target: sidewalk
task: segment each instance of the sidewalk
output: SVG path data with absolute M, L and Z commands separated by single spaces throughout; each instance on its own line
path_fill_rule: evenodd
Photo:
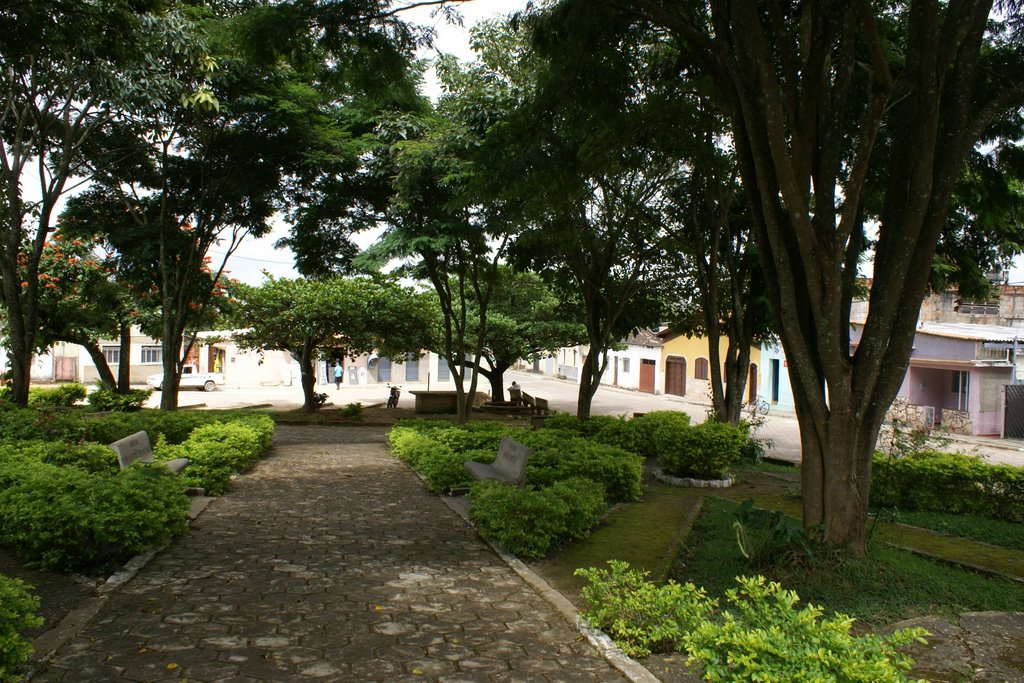
M 197 681 L 626 681 L 537 590 L 500 558 L 439 499 L 429 495 L 414 474 L 389 455 L 383 428 L 279 427 L 273 449 L 254 473 L 238 478 L 230 494 L 214 500 L 196 521 L 191 533 L 160 552 L 121 587 L 109 594 L 99 612 L 49 657 L 30 680 L 83 682 L 180 680 Z

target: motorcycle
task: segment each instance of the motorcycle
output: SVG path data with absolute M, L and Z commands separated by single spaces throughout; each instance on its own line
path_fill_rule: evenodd
M 399 386 L 390 386 L 389 397 L 387 401 L 387 408 L 397 408 L 401 390 Z

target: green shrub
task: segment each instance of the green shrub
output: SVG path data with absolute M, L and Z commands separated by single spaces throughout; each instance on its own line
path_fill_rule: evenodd
M 131 390 L 124 395 L 105 388 L 98 388 L 88 395 L 87 399 L 89 404 L 98 411 L 130 412 L 140 410 L 152 394 L 152 389 L 140 390 Z
M 77 402 L 86 398 L 87 392 L 86 387 L 76 382 L 72 382 L 52 388 L 42 388 L 34 387 L 29 389 L 28 403 L 30 407 L 38 408 L 73 407 Z
M 556 429 L 528 430 L 503 425 L 462 428 L 445 423 L 446 427 L 439 428 L 414 421 L 408 421 L 390 430 L 389 437 L 395 454 L 430 481 L 435 480 L 426 470 L 448 472 L 452 480 L 459 478 L 454 470 L 459 459 L 451 454 L 470 451 L 472 455 L 461 460 L 494 461 L 502 436 L 510 436 L 531 448 L 532 452 L 527 462 L 526 479 L 528 485 L 537 488 L 550 486 L 559 481 L 578 476 L 584 476 L 602 485 L 610 502 L 634 501 L 641 496 L 643 462 L 639 456 L 616 447 L 605 445 L 577 436 L 577 432 Z M 431 484 L 432 490 L 441 491 L 447 482 L 437 478 L 436 484 Z M 440 465 L 429 464 L 435 460 L 442 461 Z
M 656 458 L 675 447 L 677 434 L 684 432 L 690 427 L 690 419 L 688 414 L 676 411 L 655 411 L 632 419 L 628 423 L 635 452 L 646 458 Z
M 647 579 L 649 573 L 631 569 L 625 561 L 609 560 L 607 569 L 576 569 L 575 574 L 589 581 L 581 590 L 581 595 L 588 605 L 581 615 L 594 627 L 605 631 L 628 656 L 645 657 L 654 652 L 664 653 L 681 649 L 685 634 L 702 623 L 716 607 L 716 601 L 707 597 L 706 592 L 690 583 L 682 584 L 670 581 L 660 587 Z
M 710 420 L 694 427 L 676 432 L 671 437 L 664 435 L 665 447 L 660 456 L 660 464 L 669 475 L 681 477 L 718 478 L 738 460 L 743 445 L 747 439 L 746 431 L 742 428 Z
M 1006 465 L 992 465 L 972 456 L 931 451 L 921 451 L 902 458 L 891 458 L 876 452 L 873 463 L 874 469 L 871 485 L 871 504 L 876 507 L 893 507 L 910 511 L 928 511 L 958 514 L 975 514 L 996 519 L 1024 522 L 1024 469 Z
M 33 651 L 32 643 L 23 637 L 23 631 L 43 625 L 43 619 L 35 614 L 39 607 L 39 598 L 28 591 L 30 587 L 20 580 L 0 575 L 0 681 L 17 681 L 20 677 L 17 673 L 18 667 L 27 660 Z
M 413 428 L 403 426 L 394 428 L 389 433 L 389 439 L 396 455 L 404 462 L 417 471 L 421 471 L 421 462 L 434 458 L 445 457 L 452 453 L 451 449 L 446 445 L 433 438 L 431 434 L 421 433 Z
M 430 431 L 430 436 L 437 441 L 446 445 L 454 451 L 458 452 L 470 450 L 476 451 L 483 450 L 492 450 L 496 452 L 503 437 L 509 436 L 519 441 L 523 429 L 491 421 L 472 422 L 460 428 Z
M 425 480 L 430 491 L 437 494 L 444 494 L 454 488 L 468 487 L 474 480 L 464 468 L 464 463 L 471 460 L 479 462 L 490 463 L 496 458 L 496 451 L 492 450 L 473 451 L 469 450 L 456 453 L 446 447 L 437 450 L 429 457 L 421 458 L 418 471 Z
M 25 441 L 17 444 L 0 445 L 0 453 L 17 453 L 41 462 L 64 467 L 74 467 L 88 472 L 114 474 L 120 469 L 116 454 L 108 446 L 94 443 L 71 444 L 58 441 Z
M 364 412 L 364 408 L 362 404 L 358 402 L 348 404 L 339 411 L 340 415 L 347 418 L 360 419 L 363 417 Z
M 599 416 L 593 415 L 585 420 L 579 420 L 576 416 L 564 413 L 552 413 L 545 421 L 544 428 L 549 429 L 556 429 L 575 432 L 579 436 L 592 438 L 613 423 L 625 423 L 625 419 L 609 416 Z
M 526 478 L 527 484 L 540 487 L 549 486 L 558 481 L 577 476 L 583 476 L 601 484 L 610 502 L 624 502 L 638 500 L 642 492 L 643 461 L 641 457 L 613 446 L 603 445 L 587 439 L 571 436 L 564 432 L 549 432 L 545 429 L 522 434 L 522 442 L 534 449 L 527 462 Z
M 584 477 L 573 477 L 555 483 L 547 489 L 547 493 L 560 499 L 568 505 L 568 513 L 565 519 L 564 539 L 575 539 L 587 537 L 608 510 L 604 487 L 599 483 Z
M 249 470 L 258 460 L 263 450 L 264 439 L 254 423 L 247 424 L 241 420 L 227 423 L 213 423 L 198 427 L 184 443 L 179 445 L 168 445 L 162 435 L 154 446 L 154 455 L 157 460 L 167 460 L 179 457 L 189 457 L 189 465 L 179 476 L 186 485 L 204 488 L 208 495 L 221 495 L 229 489 L 231 479 L 235 474 Z
M 850 633 L 854 620 L 841 614 L 822 619 L 823 609 L 812 604 L 800 606 L 797 594 L 759 577 L 736 577 L 740 588 L 727 590 L 727 599 L 734 609 L 724 611 L 718 619 L 706 621 L 683 637 L 690 661 L 702 663 L 705 668 L 704 679 L 716 683 L 758 681 L 785 683 L 792 681 L 841 681 L 845 683 L 896 683 L 904 681 L 914 661 L 896 649 L 915 641 L 923 642 L 924 629 L 901 629 L 888 636 L 870 634 L 855 636 Z
M 117 474 L 89 473 L 75 467 L 60 467 L 17 454 L 0 457 L 0 542 L 11 545 L 26 562 L 46 570 L 87 572 L 108 569 L 147 549 L 167 542 L 173 534 L 184 533 L 187 529 L 188 500 L 183 492 L 181 483 L 171 474 L 154 469 L 133 467 Z
M 558 543 L 583 536 L 594 526 L 606 509 L 604 493 L 599 484 L 588 479 L 578 478 L 541 489 L 517 488 L 504 483 L 484 481 L 472 484 L 469 496 L 472 503 L 469 513 L 481 536 L 509 552 L 520 556 L 536 558 L 543 557 Z

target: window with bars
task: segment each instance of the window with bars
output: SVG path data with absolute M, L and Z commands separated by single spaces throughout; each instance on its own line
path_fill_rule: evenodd
M 162 364 L 162 346 L 143 346 L 141 349 L 141 357 L 140 362 L 143 364 Z
M 108 365 L 118 365 L 120 362 L 120 347 L 116 346 L 105 346 L 101 348 L 104 357 Z

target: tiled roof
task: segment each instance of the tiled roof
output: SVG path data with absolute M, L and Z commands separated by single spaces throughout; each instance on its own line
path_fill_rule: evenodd
M 656 333 L 648 328 L 642 328 L 632 335 L 623 340 L 623 343 L 634 346 L 657 347 L 661 346 L 665 342 Z

